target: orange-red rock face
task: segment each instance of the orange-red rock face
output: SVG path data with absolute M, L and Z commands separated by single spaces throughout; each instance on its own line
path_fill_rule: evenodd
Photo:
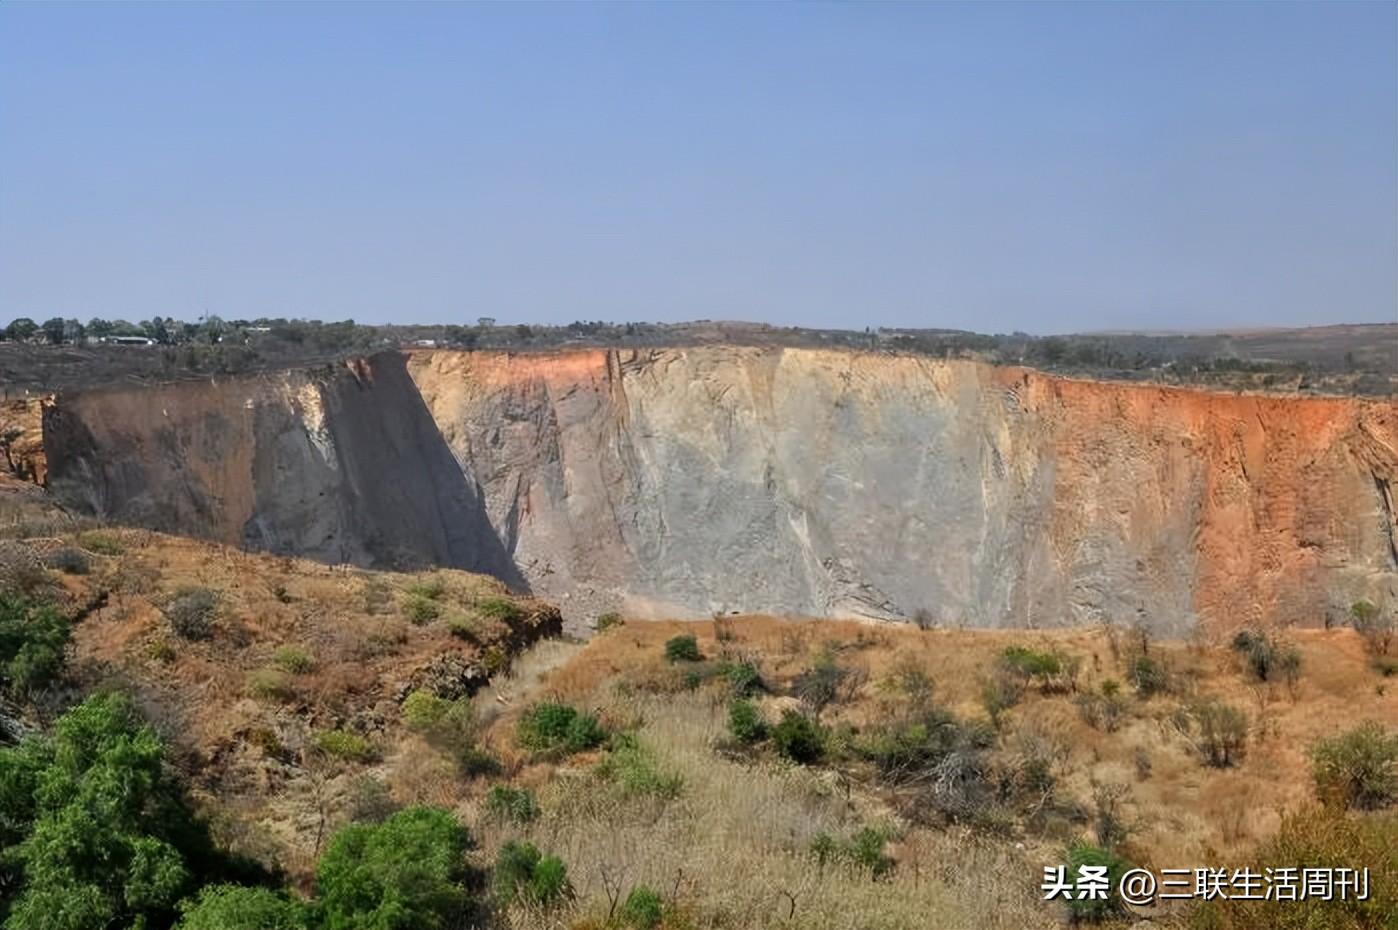
M 1026 370 L 843 351 L 705 346 L 689 349 L 524 354 L 432 351 L 375 357 L 349 369 L 61 397 L 47 420 L 45 441 L 56 491 L 110 516 L 274 550 L 363 563 L 437 562 L 518 575 L 577 620 L 613 607 L 692 616 L 730 610 L 892 617 L 922 612 L 948 624 L 1042 627 L 1094 622 L 1145 623 L 1162 632 L 1183 633 L 1202 620 L 1221 630 L 1247 622 L 1320 624 L 1360 597 L 1398 601 L 1393 485 L 1398 482 L 1398 415 L 1391 401 L 1239 395 L 1057 378 Z

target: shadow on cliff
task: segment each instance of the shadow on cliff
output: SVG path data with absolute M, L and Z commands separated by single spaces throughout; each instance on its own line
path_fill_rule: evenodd
M 347 521 L 363 527 L 362 544 L 375 565 L 404 568 L 433 564 L 492 574 L 518 592 L 528 592 L 528 586 L 490 523 L 479 491 L 457 462 L 408 372 L 401 353 L 382 353 L 353 367 L 354 377 L 341 377 L 325 387 L 326 420 L 344 471 L 341 493 Z

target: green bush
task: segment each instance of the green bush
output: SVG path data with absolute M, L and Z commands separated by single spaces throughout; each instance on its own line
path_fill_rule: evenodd
M 409 595 L 422 599 L 434 601 L 443 597 L 446 592 L 446 583 L 439 575 L 430 575 L 413 582 L 406 587 Z
M 208 639 L 212 634 L 220 599 L 218 591 L 200 587 L 187 587 L 179 589 L 163 609 L 174 633 L 188 640 Z
M 1317 791 L 1322 800 L 1343 806 L 1364 809 L 1374 809 L 1398 802 L 1398 732 L 1391 731 L 1371 720 L 1332 738 L 1321 740 L 1311 749 L 1312 769 Z
M 404 699 L 402 706 L 402 714 L 404 722 L 409 728 L 421 732 L 429 729 L 441 721 L 451 707 L 450 703 L 429 691 L 420 689 L 412 692 Z
M 288 701 L 296 695 L 291 680 L 287 673 L 279 669 L 264 668 L 251 671 L 246 678 L 248 692 L 256 699 L 274 701 Z
M 266 889 L 223 884 L 203 887 L 196 899 L 188 899 L 181 904 L 182 917 L 176 926 L 176 930 L 305 930 L 309 925 L 305 906 L 289 899 L 283 894 Z
M 1002 663 L 996 663 L 987 678 L 982 682 L 979 695 L 981 703 L 994 726 L 998 728 L 1006 712 L 1021 702 L 1025 689 L 1025 681 L 1018 672 Z
M 622 734 L 614 739 L 612 749 L 598 766 L 598 775 L 617 784 L 626 795 L 646 795 L 663 799 L 673 799 L 679 795 L 683 785 L 683 776 L 661 770 L 653 752 L 632 734 Z
M 696 636 L 689 634 L 672 637 L 665 644 L 665 659 L 671 663 L 684 662 L 699 662 L 703 657 L 699 649 Z
M 498 761 L 478 745 L 478 729 L 470 701 L 464 698 L 448 702 L 429 695 L 414 701 L 414 710 L 424 722 L 421 730 L 427 738 L 428 743 L 451 758 L 462 774 L 468 777 L 495 774 L 500 768 Z
M 474 606 L 476 613 L 486 619 L 509 623 L 523 616 L 524 611 L 514 600 L 503 596 L 492 596 L 478 600 Z
M 448 630 L 454 635 L 469 642 L 480 642 L 485 632 L 484 625 L 479 617 L 462 613 L 454 612 L 448 617 L 447 626 Z
M 1376 656 L 1388 655 L 1398 631 L 1398 622 L 1392 612 L 1386 613 L 1368 600 L 1360 600 L 1352 605 L 1350 609 L 1351 621 L 1356 631 L 1364 638 L 1367 648 Z
M 403 599 L 402 607 L 405 617 L 415 625 L 424 625 L 436 619 L 441 615 L 442 609 L 441 605 L 434 600 L 419 593 L 410 591 Z
M 747 697 L 765 690 L 764 684 L 756 665 L 748 661 L 722 663 L 718 669 L 727 682 L 732 693 L 739 698 Z
M 849 672 L 838 664 L 832 651 L 826 649 L 816 659 L 811 668 L 801 673 L 793 683 L 793 693 L 815 713 L 818 717 L 825 708 L 839 698 L 842 686 L 848 678 Z
M 1127 862 L 1111 851 L 1085 843 L 1076 843 L 1069 848 L 1066 861 L 1066 870 L 1070 881 L 1076 877 L 1082 866 L 1107 867 L 1108 893 L 1105 899 L 1075 898 L 1066 902 L 1070 916 L 1074 921 L 1095 922 L 1113 917 L 1122 912 L 1123 908 L 1118 889 L 1121 878 L 1128 868 Z
M 537 752 L 554 752 L 575 753 L 598 747 L 607 735 L 595 716 L 581 712 L 569 705 L 549 702 L 533 706 L 522 714 L 517 725 L 517 741 L 523 748 Z
M 602 632 L 613 627 L 619 626 L 624 623 L 620 614 L 613 611 L 601 613 L 595 620 L 594 627 L 597 632 Z
M 91 560 L 82 550 L 74 547 L 63 547 L 49 553 L 45 559 L 45 564 L 50 568 L 58 570 L 71 575 L 85 575 L 89 573 L 91 566 Z
M 885 851 L 888 835 L 886 831 L 867 826 L 848 840 L 843 840 L 824 832 L 818 834 L 812 842 L 811 851 L 820 865 L 842 862 L 868 872 L 875 880 L 884 877 L 893 869 L 895 862 Z
M 20 595 L 0 593 L 0 683 L 8 694 L 19 697 L 31 695 L 56 678 L 63 665 L 64 652 L 71 633 L 70 623 L 51 605 L 32 602 Z
M 345 827 L 333 838 L 316 871 L 325 930 L 445 930 L 455 926 L 468 898 L 463 882 L 467 870 L 466 853 L 471 841 L 467 830 L 446 810 L 421 806 L 404 809 L 378 825 L 356 824 Z
M 1157 694 L 1170 690 L 1170 679 L 1168 670 L 1162 662 L 1146 655 L 1138 655 L 1131 661 L 1126 674 L 1127 679 L 1142 698 L 1148 699 Z
M 280 647 L 274 652 L 273 663 L 282 670 L 292 674 L 303 674 L 311 671 L 315 664 L 312 656 L 308 650 L 298 645 L 289 644 Z
M 819 724 L 809 717 L 795 710 L 789 709 L 783 712 L 781 719 L 771 732 L 773 744 L 779 754 L 800 764 L 812 764 L 819 761 L 823 757 L 825 746 L 825 734 Z
M 1207 700 L 1196 703 L 1191 709 L 1191 716 L 1198 732 L 1198 747 L 1204 760 L 1208 765 L 1221 768 L 1231 766 L 1242 757 L 1246 746 L 1247 728 L 1247 719 L 1243 711 L 1217 700 Z
M 1370 875 L 1368 897 L 1311 895 L 1295 900 L 1270 900 L 1216 899 L 1201 903 L 1191 916 L 1190 927 L 1194 930 L 1394 930 L 1398 903 L 1398 814 L 1385 813 L 1354 817 L 1334 808 L 1311 808 L 1285 817 L 1277 834 L 1253 856 L 1255 869 L 1303 867 L 1325 869 L 1368 867 Z
M 1242 655 L 1247 666 L 1258 681 L 1284 681 L 1291 684 L 1299 678 L 1301 667 L 1301 656 L 1298 649 L 1272 635 L 1256 630 L 1244 629 L 1237 633 L 1232 642 L 1232 648 Z
M 538 906 L 547 906 L 572 895 L 564 863 L 556 856 L 545 856 L 530 842 L 512 840 L 505 843 L 498 852 L 492 879 L 494 894 L 500 903 L 506 905 L 518 901 Z
M 659 894 L 647 886 L 641 885 L 633 888 L 622 905 L 619 916 L 623 925 L 634 930 L 654 930 L 664 918 L 664 907 L 663 900 Z
M 762 741 L 768 737 L 768 727 L 758 707 L 752 701 L 742 698 L 730 702 L 728 728 L 733 737 L 743 744 L 754 744 Z
M 527 789 L 513 787 L 506 785 L 495 785 L 490 788 L 485 797 L 485 807 L 489 813 L 499 819 L 521 824 L 537 819 L 539 808 L 532 792 Z
M 370 761 L 375 755 L 375 750 L 371 742 L 362 735 L 342 729 L 332 729 L 319 732 L 315 737 L 315 744 L 322 752 L 339 759 L 359 762 Z
M 80 546 L 92 552 L 106 556 L 116 556 L 122 554 L 124 547 L 118 538 L 111 534 L 98 531 L 90 531 L 80 535 L 78 541 Z

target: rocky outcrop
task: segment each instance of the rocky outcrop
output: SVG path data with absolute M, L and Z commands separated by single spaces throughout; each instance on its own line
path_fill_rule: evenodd
M 1390 402 L 1227 394 L 1065 379 L 969 362 L 805 349 L 700 348 L 540 355 L 432 352 L 413 356 L 409 369 L 451 449 L 484 491 L 491 524 L 535 589 L 565 604 L 581 597 L 590 610 L 614 603 L 640 611 L 681 614 L 734 610 L 881 617 L 923 615 L 945 624 L 1039 626 L 1142 620 L 1160 631 L 1184 632 L 1201 617 L 1223 626 L 1252 622 L 1320 623 L 1356 598 L 1398 595 L 1390 487 L 1398 468 L 1398 415 Z
M 426 409 L 398 354 L 384 354 L 349 366 L 129 390 L 105 390 L 66 396 L 45 411 L 44 446 L 50 463 L 49 486 L 61 498 L 103 517 L 278 553 L 302 555 L 325 561 L 387 567 L 448 566 L 486 572 L 524 586 L 490 527 L 476 489 L 461 472 Z
M 1052 377 L 1028 370 L 908 356 L 810 349 L 708 347 L 525 354 L 438 351 L 382 356 L 345 368 L 151 389 L 63 395 L 45 416 L 45 445 L 54 491 L 105 515 L 276 551 L 365 564 L 432 562 L 489 571 L 556 601 L 573 621 L 615 606 L 646 614 L 698 615 L 733 610 L 878 617 L 924 616 L 949 625 L 1041 627 L 1141 620 L 1161 632 L 1184 633 L 1201 619 L 1223 628 L 1257 622 L 1320 624 L 1357 598 L 1398 598 L 1398 552 L 1391 490 L 1398 479 L 1398 416 L 1392 402 L 1217 393 Z

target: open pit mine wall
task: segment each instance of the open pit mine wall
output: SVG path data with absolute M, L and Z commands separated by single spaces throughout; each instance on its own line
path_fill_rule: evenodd
M 1398 602 L 1393 489 L 1398 483 L 1398 414 L 1392 401 L 1239 395 L 1066 379 L 970 362 L 804 349 L 704 347 L 525 354 L 433 351 L 380 355 L 345 369 L 61 397 L 46 414 L 45 445 L 53 490 L 107 516 L 268 549 L 360 564 L 429 562 L 491 571 L 557 602 L 575 622 L 612 606 L 644 613 L 693 616 L 733 610 L 883 617 L 923 615 L 943 624 L 1046 627 L 1095 622 L 1145 623 L 1163 635 L 1185 634 L 1201 620 L 1220 630 L 1250 623 L 1321 624 L 1360 597 Z

